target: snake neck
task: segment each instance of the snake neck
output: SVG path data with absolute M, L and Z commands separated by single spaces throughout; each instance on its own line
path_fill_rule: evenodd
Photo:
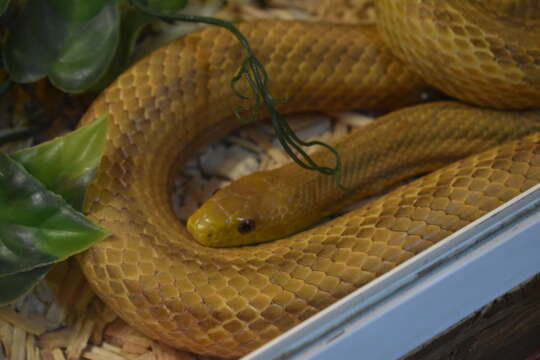
M 294 234 L 318 223 L 328 216 L 364 198 L 375 195 L 403 181 L 435 170 L 467 156 L 540 130 L 540 111 L 502 113 L 497 111 L 476 108 L 453 102 L 441 102 L 417 106 L 394 112 L 350 133 L 334 145 L 341 155 L 344 170 L 340 180 L 345 189 L 339 187 L 336 178 L 303 169 L 293 163 L 274 170 L 260 172 L 240 179 L 215 194 L 207 205 L 203 205 L 196 213 L 196 217 L 203 217 L 206 223 L 214 221 L 217 226 L 207 232 L 215 238 L 211 246 L 236 246 L 274 240 Z M 334 160 L 327 152 L 321 151 L 312 155 L 318 163 L 330 166 Z M 250 219 L 254 228 L 248 232 L 239 231 L 234 219 Z M 213 214 L 204 214 L 209 210 Z M 204 240 L 202 235 L 197 239 Z

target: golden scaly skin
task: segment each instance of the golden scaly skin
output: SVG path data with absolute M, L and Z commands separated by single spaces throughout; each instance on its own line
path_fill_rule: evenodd
M 523 191 L 540 181 L 540 137 L 539 133 L 456 163 L 397 190 L 363 208 L 314 229 L 283 240 L 246 248 L 212 249 L 196 244 L 172 213 L 167 188 L 176 167 L 193 153 L 194 149 L 236 126 L 230 113 L 240 101 L 231 92 L 229 82 L 243 54 L 236 41 L 224 30 L 207 29 L 179 40 L 153 53 L 123 74 L 91 107 L 81 123 L 88 123 L 107 111 L 111 114 L 104 157 L 96 178 L 88 192 L 86 210 L 91 218 L 115 234 L 78 257 L 84 272 L 101 298 L 129 323 L 146 334 L 174 346 L 205 354 L 228 357 L 240 356 L 254 349 Z M 274 21 L 240 25 L 269 73 L 274 97 L 290 96 L 289 103 L 281 109 L 288 112 L 310 109 L 383 108 L 397 105 L 396 100 L 407 102 L 400 94 L 413 95 L 423 88 L 423 83 L 392 56 L 372 28 L 293 23 Z
M 497 108 L 511 109 L 540 108 L 540 2 L 533 0 L 469 0 L 465 1 L 459 0 L 442 1 L 438 0 L 407 0 L 403 1 L 384 0 L 377 1 L 379 29 L 395 55 L 403 59 L 429 83 L 449 95 L 470 103 Z

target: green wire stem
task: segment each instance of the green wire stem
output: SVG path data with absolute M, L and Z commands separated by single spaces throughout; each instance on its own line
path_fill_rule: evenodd
M 335 176 L 339 187 L 344 189 L 341 180 L 342 161 L 339 154 L 332 146 L 320 141 L 304 141 L 299 138 L 290 127 L 287 121 L 276 109 L 274 105 L 280 104 L 284 101 L 273 99 L 268 90 L 268 75 L 264 67 L 254 54 L 245 36 L 231 23 L 227 21 L 211 17 L 183 14 L 172 14 L 159 12 L 143 4 L 137 0 L 131 0 L 132 4 L 141 11 L 165 21 L 179 21 L 210 24 L 224 28 L 230 31 L 237 39 L 246 52 L 246 56 L 236 74 L 231 80 L 231 87 L 235 94 L 242 99 L 246 100 L 250 98 L 242 94 L 236 89 L 236 83 L 244 77 L 252 89 L 255 105 L 251 115 L 251 120 L 256 119 L 263 103 L 270 115 L 272 125 L 284 150 L 299 166 L 311 170 L 318 171 L 323 174 Z M 329 150 L 336 158 L 335 167 L 320 166 L 307 154 L 302 147 L 321 146 Z M 240 107 L 234 111 L 237 118 L 245 122 L 240 115 L 246 108 Z

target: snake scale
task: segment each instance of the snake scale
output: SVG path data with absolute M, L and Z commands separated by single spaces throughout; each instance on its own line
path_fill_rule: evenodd
M 200 147 L 240 125 L 231 114 L 238 105 L 245 105 L 231 90 L 229 83 L 242 58 L 242 50 L 234 38 L 224 30 L 208 28 L 177 40 L 147 56 L 125 72 L 97 99 L 80 123 L 88 123 L 104 113 L 110 114 L 105 155 L 87 194 L 85 210 L 91 219 L 114 234 L 79 256 L 82 269 L 99 296 L 127 322 L 149 336 L 181 349 L 223 357 L 237 357 L 249 352 L 525 190 L 540 182 L 540 134 L 537 130 L 538 112 L 495 112 L 453 103 L 427 104 L 396 113 L 414 123 L 431 106 L 445 107 L 441 122 L 431 121 L 432 132 L 421 131 L 435 147 L 445 146 L 451 156 L 455 149 L 440 136 L 450 129 L 444 121 L 463 123 L 462 138 L 474 140 L 476 150 L 492 147 L 492 142 L 509 140 L 528 133 L 526 137 L 466 158 L 399 188 L 361 208 L 315 228 L 284 239 L 255 246 L 220 249 L 207 248 L 195 242 L 171 210 L 169 192 L 171 180 L 180 165 Z M 540 8 L 536 1 L 379 0 L 377 27 L 277 21 L 265 21 L 238 24 L 269 73 L 271 94 L 289 99 L 279 110 L 285 112 L 358 108 L 381 109 L 395 108 L 413 102 L 428 83 L 465 102 L 499 108 L 537 108 L 540 103 Z M 491 133 L 490 121 L 498 116 L 502 133 L 493 137 L 472 135 Z M 376 142 L 368 144 L 373 155 L 385 148 Z M 403 147 L 424 140 L 412 138 Z M 466 126 L 477 126 L 480 131 L 467 131 Z M 414 153 L 431 150 L 418 146 Z M 468 112 L 468 121 L 458 118 Z

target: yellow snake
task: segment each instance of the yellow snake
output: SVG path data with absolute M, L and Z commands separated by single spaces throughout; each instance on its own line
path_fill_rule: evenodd
M 171 211 L 168 188 L 177 168 L 199 147 L 239 126 L 231 113 L 241 102 L 228 87 L 242 57 L 242 48 L 227 31 L 209 28 L 182 38 L 150 54 L 124 73 L 95 102 L 81 122 L 88 123 L 104 113 L 111 113 L 104 158 L 87 195 L 86 210 L 90 218 L 114 234 L 79 257 L 84 273 L 100 297 L 127 322 L 149 336 L 176 347 L 199 353 L 233 358 L 249 352 L 540 181 L 540 135 L 537 131 L 538 112 L 501 112 L 481 110 L 454 103 L 423 105 L 390 115 L 407 122 L 431 127 L 418 132 L 425 138 L 411 138 L 400 143 L 421 158 L 434 149 L 447 149 L 445 161 L 528 133 L 532 135 L 454 163 L 328 223 L 292 237 L 255 246 L 220 249 L 207 248 L 196 243 Z M 533 0 L 478 1 L 406 0 L 378 0 L 378 27 L 273 21 L 238 24 L 271 76 L 271 92 L 276 98 L 289 97 L 289 102 L 280 108 L 284 112 L 357 108 L 385 109 L 412 102 L 427 82 L 465 102 L 501 108 L 537 108 L 540 103 L 540 6 Z M 361 151 L 368 151 L 379 163 L 388 145 L 363 141 Z M 393 179 L 394 171 L 382 164 L 370 176 Z M 447 141 L 450 129 L 459 130 L 463 141 L 454 147 Z M 459 155 L 469 135 L 475 144 Z M 400 129 L 399 121 L 385 120 L 386 127 L 394 123 Z M 389 129 L 388 141 L 397 134 Z M 368 156 L 367 168 L 375 166 Z M 415 147 L 416 142 L 433 145 Z M 434 119 L 424 117 L 430 110 Z

